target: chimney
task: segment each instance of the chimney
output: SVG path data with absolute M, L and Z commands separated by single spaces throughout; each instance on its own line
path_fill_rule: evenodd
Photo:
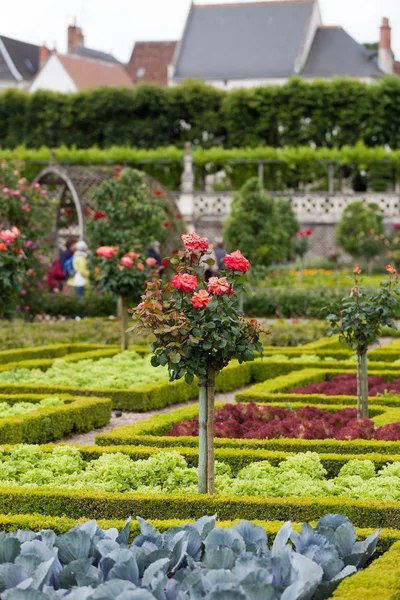
M 76 48 L 84 45 L 84 36 L 81 28 L 77 26 L 75 20 L 74 24 L 68 27 L 68 53 L 70 53 Z
M 394 61 L 393 54 L 391 48 L 391 29 L 388 18 L 384 17 L 382 23 L 380 30 L 381 33 L 380 38 L 378 54 L 378 64 L 380 69 L 386 74 L 394 74 Z
M 47 47 L 44 43 L 43 43 L 39 49 L 39 67 L 40 69 L 45 65 L 49 58 L 51 54 L 50 50 Z

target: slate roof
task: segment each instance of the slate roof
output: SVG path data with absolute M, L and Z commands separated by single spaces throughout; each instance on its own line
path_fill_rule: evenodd
M 373 54 L 362 45 L 358 43 L 341 27 L 330 27 L 322 26 L 318 28 L 305 65 L 301 74 L 303 77 L 318 78 L 329 78 L 335 76 L 362 78 L 360 77 L 381 78 L 384 74 L 378 67 L 373 59 Z
M 64 55 L 56 54 L 57 57 L 76 85 L 79 91 L 93 89 L 102 86 L 119 86 L 132 87 L 132 82 L 129 76 L 123 67 L 119 64 L 84 58 L 72 55 Z
M 284 77 L 294 75 L 295 62 L 305 38 L 314 3 L 313 0 L 259 2 L 240 4 L 192 5 L 187 21 L 183 37 L 179 47 L 175 65 L 175 79 L 179 80 L 192 77 L 209 80 L 243 78 L 250 79 Z
M 96 60 L 100 60 L 105 62 L 109 62 L 115 64 L 121 64 L 112 54 L 92 49 L 83 46 L 79 46 L 73 49 L 70 54 L 79 56 L 84 58 L 88 58 Z
M 135 43 L 130 60 L 126 68 L 134 84 L 142 83 L 143 82 L 164 85 L 168 85 L 168 66 L 173 63 L 174 55 L 178 42 L 174 41 L 144 41 Z
M 23 80 L 31 81 L 39 69 L 39 46 L 31 44 L 3 36 L 0 36 L 0 39 L 6 50 L 15 68 L 21 76 Z M 0 48 L 0 81 L 11 80 L 16 81 L 16 78 L 10 69 L 1 51 L 1 46 Z

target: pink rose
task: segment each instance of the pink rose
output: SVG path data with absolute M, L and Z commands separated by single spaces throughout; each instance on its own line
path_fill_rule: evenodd
M 46 197 L 47 195 L 47 191 L 43 189 L 40 193 L 41 197 Z
M 16 236 L 15 235 L 11 230 L 4 230 L 0 232 L 0 238 L 4 243 L 8 244 L 12 243 L 15 239 Z
M 135 252 L 130 252 L 125 255 L 126 256 L 133 259 L 134 260 L 138 259 L 139 257 L 139 255 Z
M 138 263 L 136 266 L 137 270 L 142 271 L 144 271 L 144 265 L 142 263 Z
M 239 250 L 238 250 L 230 254 L 224 256 L 224 263 L 229 269 L 240 272 L 245 273 L 249 270 L 250 266 L 249 262 L 242 254 Z
M 191 234 L 182 235 L 181 238 L 183 242 L 184 247 L 188 250 L 193 251 L 205 252 L 209 246 L 209 242 L 207 238 L 202 238 L 198 236 L 198 235 L 194 233 L 189 233 Z
M 106 258 L 112 258 L 115 254 L 115 250 L 113 247 L 107 246 L 101 246 L 103 247 L 99 247 L 96 252 L 97 255 Z
M 23 289 L 22 289 L 20 293 L 21 296 L 25 296 L 27 294 L 27 290 Z
M 13 174 L 15 177 L 19 176 L 19 171 L 18 170 L 14 170 L 13 173 Z
M 25 311 L 29 311 L 30 309 L 30 307 L 29 306 L 25 306 Z
M 211 296 L 209 294 L 206 290 L 199 290 L 196 294 L 195 293 L 191 299 L 190 297 L 190 301 L 195 309 L 199 309 L 207 307 L 207 306 L 211 300 Z
M 39 183 L 35 183 L 33 186 L 33 188 L 37 190 L 41 188 L 39 187 L 41 187 Z
M 31 208 L 30 210 L 30 205 L 27 203 L 23 205 L 22 208 L 25 212 L 30 212 Z
M 4 187 L 2 191 L 4 195 L 9 195 L 11 191 L 9 188 L 5 187 Z
M 173 277 L 171 281 L 172 286 L 181 291 L 186 292 L 191 292 L 195 290 L 198 286 L 198 282 L 196 276 L 185 273 L 186 274 L 178 274 Z
M 227 294 L 231 295 L 234 293 L 230 285 L 227 281 L 226 277 L 219 278 L 217 277 L 210 277 L 208 284 L 208 292 L 214 295 L 222 295 Z
M 21 194 L 20 190 L 16 190 L 12 192 L 12 196 L 16 196 L 17 197 L 21 195 Z
M 25 242 L 25 248 L 31 248 L 34 244 L 35 243 L 31 240 L 27 240 L 29 241 Z
M 14 225 L 11 229 L 11 232 L 14 234 L 15 238 L 19 238 L 20 236 L 20 230 L 16 227 Z
M 40 282 L 37 283 L 37 288 L 41 291 L 45 290 L 44 289 L 44 287 L 42 283 Z
M 130 257 L 126 256 L 124 256 L 121 260 L 121 265 L 123 265 L 125 267 L 133 267 L 134 263 L 132 259 Z
M 156 259 L 152 257 L 148 257 L 145 262 L 149 267 L 153 267 L 157 265 L 157 261 Z

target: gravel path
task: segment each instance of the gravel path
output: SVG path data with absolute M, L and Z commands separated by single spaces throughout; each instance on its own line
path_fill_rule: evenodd
M 106 426 L 83 434 L 75 434 L 70 437 L 62 439 L 55 443 L 59 443 L 74 444 L 88 446 L 95 444 L 95 437 L 100 434 L 109 433 L 115 429 L 142 421 L 158 414 L 165 414 L 179 408 L 191 405 L 198 401 L 193 401 L 185 403 L 175 404 L 160 410 L 150 411 L 145 413 L 123 412 L 121 417 L 115 417 L 115 411 L 113 411 L 111 420 Z M 216 399 L 217 402 L 232 403 L 234 402 L 235 394 L 243 390 L 235 390 L 234 392 L 223 394 L 217 394 Z

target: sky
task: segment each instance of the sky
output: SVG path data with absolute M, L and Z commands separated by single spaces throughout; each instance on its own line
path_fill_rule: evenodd
M 59 52 L 66 52 L 67 36 L 67 27 L 76 16 L 78 26 L 82 26 L 85 37 L 85 46 L 92 48 L 111 52 L 122 62 L 128 62 L 135 41 L 152 40 L 178 40 L 181 36 L 191 0 L 0 0 L 1 13 L 0 34 L 40 45 L 44 42 L 51 48 L 55 46 Z M 379 41 L 379 28 L 383 16 L 389 17 L 392 28 L 392 49 L 400 60 L 400 0 L 320 0 L 323 23 L 327 25 L 342 25 L 359 43 Z M 229 3 L 229 0 L 197 0 L 201 4 Z M 239 0 L 245 2 L 252 0 Z

